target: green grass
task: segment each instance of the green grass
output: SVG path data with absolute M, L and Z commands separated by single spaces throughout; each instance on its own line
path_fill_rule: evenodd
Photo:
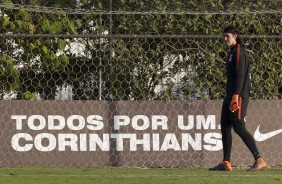
M 162 169 L 156 168 L 152 169 L 134 168 L 41 168 L 33 167 L 29 168 L 23 167 L 25 168 L 0 168 L 0 183 L 7 184 L 39 184 L 72 184 L 76 183 L 81 184 L 107 184 L 111 183 L 118 184 L 125 184 L 129 183 L 140 184 L 146 184 L 150 183 L 157 184 L 178 184 L 182 183 L 197 184 L 218 184 L 223 183 L 234 184 L 232 183 L 241 184 L 245 183 L 248 184 L 255 184 L 259 183 L 274 184 L 282 183 L 282 167 L 275 167 L 262 172 L 248 172 L 244 169 L 235 169 L 231 172 L 217 171 L 209 171 L 203 168 L 180 168 Z

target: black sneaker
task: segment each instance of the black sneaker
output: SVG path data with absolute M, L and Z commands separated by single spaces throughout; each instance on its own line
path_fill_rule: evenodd
M 250 169 L 247 170 L 250 171 L 261 171 L 266 169 L 267 168 L 267 164 L 266 163 L 262 158 L 258 158 Z
M 208 169 L 211 171 L 232 171 L 231 163 L 227 161 L 223 161 L 223 162 L 214 167 Z

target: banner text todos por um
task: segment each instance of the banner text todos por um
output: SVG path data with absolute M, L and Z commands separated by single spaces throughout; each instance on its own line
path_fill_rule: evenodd
M 145 115 L 136 115 L 131 118 L 125 115 L 114 116 L 114 122 L 113 131 L 118 131 L 119 133 L 104 134 L 104 126 L 103 117 L 99 115 L 90 115 L 86 117 L 79 115 L 72 115 L 66 118 L 60 115 L 48 115 L 46 119 L 43 115 L 33 115 L 29 116 L 23 115 L 12 115 L 11 118 L 15 124 L 17 130 L 22 131 L 24 126 L 35 134 L 34 136 L 28 133 L 20 132 L 14 135 L 11 140 L 11 144 L 14 150 L 21 152 L 26 152 L 36 148 L 39 151 L 45 152 L 57 150 L 62 151 L 69 149 L 72 151 L 97 151 L 98 148 L 102 151 L 110 151 L 113 140 L 117 151 L 123 151 L 125 143 L 128 142 L 130 151 L 137 151 L 139 147 L 144 151 L 165 151 L 169 150 L 180 151 L 186 151 L 190 149 L 197 151 L 204 149 L 210 151 L 217 151 L 222 149 L 221 134 L 217 132 L 197 133 L 197 130 L 213 130 L 217 129 L 215 115 L 209 115 L 206 117 L 203 115 L 189 115 L 185 118 L 182 114 L 177 116 L 177 127 L 182 133 L 174 133 L 169 131 L 170 124 L 169 117 L 162 115 L 153 115 L 149 117 Z M 120 133 L 121 130 L 125 129 L 129 126 L 135 131 L 131 133 L 128 132 Z M 45 132 L 36 134 L 35 132 L 43 130 L 50 131 L 58 131 L 59 133 L 53 133 Z M 61 133 L 66 129 L 73 131 L 77 133 Z M 149 129 L 152 133 L 141 133 Z M 80 133 L 87 130 L 90 133 Z M 195 130 L 191 133 L 189 133 L 190 130 Z

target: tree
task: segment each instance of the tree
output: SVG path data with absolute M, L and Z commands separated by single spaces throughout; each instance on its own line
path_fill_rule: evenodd
M 243 35 L 279 35 L 281 31 L 280 21 L 281 13 L 269 13 L 267 17 L 262 13 L 248 13 L 251 11 L 268 10 L 274 4 L 261 2 L 255 3 L 244 1 L 231 1 L 223 3 L 219 1 L 177 0 L 145 0 L 137 1 L 127 0 L 107 1 L 95 0 L 65 1 L 53 1 L 28 0 L 24 1 L 4 1 L 8 3 L 41 6 L 40 11 L 21 8 L 2 8 L 0 19 L 0 33 L 7 33 L 33 35 L 43 34 L 47 36 L 37 37 L 10 37 L 2 38 L 0 47 L 2 55 L 10 56 L 19 74 L 19 84 L 15 91 L 19 100 L 30 94 L 38 93 L 44 99 L 54 99 L 58 89 L 68 85 L 72 86 L 74 99 L 110 99 L 123 100 L 133 99 L 137 100 L 154 99 L 221 99 L 224 95 L 224 60 L 226 56 L 226 50 L 221 43 L 219 38 L 211 36 L 221 35 L 223 25 L 232 24 L 241 27 Z M 262 39 L 251 37 L 245 40 L 250 51 L 250 55 L 254 61 L 252 70 L 253 74 L 254 98 L 261 98 L 274 99 L 281 98 L 281 47 L 281 41 L 270 37 Z M 72 8 L 81 8 L 85 9 L 84 13 L 74 13 Z M 224 13 L 225 11 L 237 9 L 235 13 Z M 2 88 L 2 95 L 6 92 L 6 88 Z M 60 7 L 65 9 L 55 9 L 51 7 Z M 80 38 L 82 34 L 88 35 L 84 38 Z M 80 34 L 78 38 L 73 38 L 76 34 Z M 241 11 L 245 14 L 236 14 Z M 215 14 L 212 12 L 223 12 Z M 208 11 L 213 13 L 204 13 Z
M 17 92 L 18 94 L 17 98 L 21 99 L 23 94 L 27 91 L 36 92 L 40 94 L 43 99 L 54 99 L 58 86 L 61 86 L 64 82 L 65 66 L 68 64 L 69 60 L 68 56 L 63 52 L 66 46 L 66 40 L 62 39 L 36 39 L 17 38 L 13 39 L 4 39 L 3 44 L 1 49 L 3 54 L 13 55 L 15 65 L 19 66 L 19 69 L 21 84 Z M 23 9 L 8 9 L 4 9 L 1 18 L 2 28 L 1 32 L 4 33 L 10 32 L 16 34 L 67 34 L 77 34 L 76 30 L 81 26 L 79 19 L 71 19 L 64 13 L 54 14 L 56 13 L 39 13 L 29 12 Z

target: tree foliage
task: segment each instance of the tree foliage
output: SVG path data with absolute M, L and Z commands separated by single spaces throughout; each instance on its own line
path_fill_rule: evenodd
M 19 73 L 14 64 L 13 59 L 9 56 L 7 56 L 3 55 L 5 56 L 0 56 L 0 76 L 1 90 L 4 90 L 9 91 L 18 89 L 20 84 L 19 75 Z
M 216 36 L 222 34 L 223 26 L 232 25 L 240 27 L 242 35 L 252 35 L 244 38 L 250 55 L 253 61 L 252 66 L 252 72 L 254 92 L 253 99 L 276 99 L 281 98 L 282 88 L 281 80 L 282 76 L 282 62 L 281 23 L 281 13 L 267 13 L 274 6 L 281 10 L 281 3 L 259 1 L 255 3 L 250 1 L 225 1 L 215 0 L 211 1 L 197 0 L 118 0 L 114 1 L 88 0 L 73 1 L 9 0 L 2 0 L 0 3 L 9 3 L 47 7 L 45 11 L 31 11 L 26 8 L 1 8 L 0 25 L 0 33 L 4 34 L 47 35 L 62 35 L 66 37 L 29 37 L 1 38 L 1 61 L 14 64 L 9 66 L 15 73 L 1 73 L 11 78 L 1 78 L 3 95 L 12 90 L 17 94 L 17 99 L 34 99 L 34 94 L 39 94 L 42 99 L 54 99 L 58 90 L 67 85 L 72 86 L 73 94 L 73 99 L 85 100 L 90 99 L 99 99 L 99 94 L 105 99 L 127 100 L 132 99 L 138 100 L 159 99 L 221 99 L 224 95 L 225 76 L 224 63 L 228 50 L 222 43 L 221 38 Z M 84 38 L 67 38 L 67 35 L 78 35 L 98 35 L 102 37 Z M 75 8 L 84 9 L 85 13 L 74 13 Z M 277 37 L 259 37 L 261 35 L 273 35 Z M 57 11 L 56 8 L 62 8 L 67 11 Z M 127 35 L 122 38 L 117 35 Z M 250 13 L 254 11 L 259 13 Z

